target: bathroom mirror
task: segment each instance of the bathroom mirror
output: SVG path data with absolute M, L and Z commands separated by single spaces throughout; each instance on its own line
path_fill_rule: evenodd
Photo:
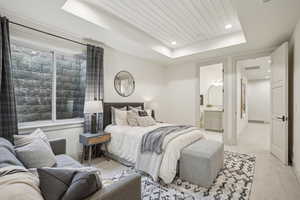
M 135 82 L 133 77 L 129 72 L 125 71 L 120 71 L 115 75 L 114 82 L 114 87 L 116 91 L 119 95 L 123 97 L 127 97 L 129 96 L 134 92 L 135 88 Z
M 221 85 L 211 85 L 208 90 L 207 95 L 207 105 L 212 106 L 222 106 L 223 104 L 223 86 Z

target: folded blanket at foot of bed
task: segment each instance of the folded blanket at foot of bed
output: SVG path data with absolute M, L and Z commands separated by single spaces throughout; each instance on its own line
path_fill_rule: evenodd
M 183 134 L 187 133 L 188 132 L 183 131 L 192 127 L 192 126 L 181 125 L 179 126 L 166 126 L 157 128 L 143 135 L 141 147 L 141 153 L 152 152 L 156 152 L 157 154 L 161 154 L 162 152 L 162 147 L 165 137 L 171 134 L 180 132 Z
M 158 180 L 158 176 L 166 183 L 170 183 L 174 178 L 176 174 L 177 162 L 179 159 L 181 150 L 187 146 L 202 138 L 200 130 L 195 127 L 187 126 L 167 126 L 165 127 L 161 127 L 150 132 L 144 135 L 141 143 L 139 152 L 137 156 L 136 165 L 135 164 L 136 169 L 143 171 L 150 175 L 154 180 Z

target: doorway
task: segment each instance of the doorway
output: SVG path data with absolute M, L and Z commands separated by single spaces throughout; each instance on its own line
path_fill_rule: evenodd
M 237 96 L 236 105 L 236 127 L 239 144 L 248 144 L 253 147 L 253 151 L 266 151 L 270 152 L 271 124 L 271 56 L 264 56 L 250 59 L 240 60 L 237 62 L 236 79 L 236 92 Z
M 215 140 L 222 142 L 223 140 L 223 133 L 224 129 L 223 125 L 224 107 L 223 98 L 224 100 L 223 78 L 224 76 L 223 63 L 218 63 L 210 65 L 200 66 L 199 71 L 199 84 L 200 84 L 199 88 L 200 102 L 199 101 L 200 107 L 200 115 L 198 124 L 201 129 L 207 138 Z

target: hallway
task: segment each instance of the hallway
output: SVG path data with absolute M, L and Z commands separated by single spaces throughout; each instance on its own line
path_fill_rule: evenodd
M 229 151 L 234 151 L 242 153 L 252 154 L 256 155 L 256 167 L 253 185 L 250 200 L 296 200 L 300 199 L 300 185 L 296 178 L 291 166 L 285 166 L 270 153 L 270 124 L 249 123 L 245 129 L 240 135 L 238 139 L 238 145 L 234 146 L 226 146 L 225 149 Z

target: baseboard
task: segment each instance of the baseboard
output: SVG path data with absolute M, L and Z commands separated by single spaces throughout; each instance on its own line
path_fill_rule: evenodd
M 259 120 L 248 120 L 248 123 L 258 123 L 269 124 L 270 122 Z
M 264 121 L 258 120 L 248 120 L 249 123 L 266 123 Z

